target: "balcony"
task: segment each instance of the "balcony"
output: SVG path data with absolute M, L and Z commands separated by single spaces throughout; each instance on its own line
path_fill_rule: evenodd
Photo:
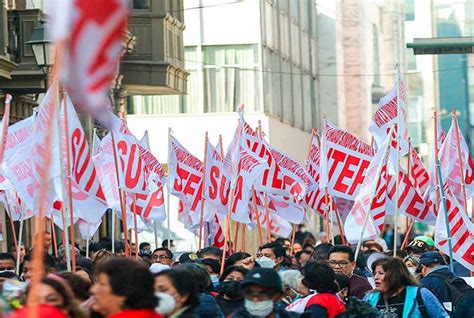
M 185 27 L 182 21 L 182 0 L 136 0 L 131 2 L 131 12 L 129 20 L 129 30 L 137 38 L 132 52 L 125 55 L 121 68 L 121 72 L 124 76 L 122 83 L 128 95 L 156 95 L 185 94 L 187 89 L 187 78 L 189 74 L 184 68 L 183 31 Z

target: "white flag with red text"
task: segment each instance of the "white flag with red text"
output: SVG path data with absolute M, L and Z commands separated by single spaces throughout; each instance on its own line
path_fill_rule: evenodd
M 430 179 L 429 173 L 427 169 L 426 169 L 417 152 L 412 146 L 411 150 L 408 156 L 408 160 L 410 160 L 410 171 L 408 172 L 410 181 L 417 190 L 420 195 L 424 196 L 429 187 Z
M 472 272 L 474 269 L 474 265 L 472 261 L 472 256 L 474 252 L 474 227 L 471 221 L 465 212 L 463 207 L 453 194 L 451 188 L 447 185 L 444 187 L 446 196 L 446 205 L 452 246 L 453 258 Z M 435 235 L 435 246 L 446 255 L 449 255 L 448 238 L 448 233 L 446 225 L 446 220 L 445 211 L 441 208 L 436 220 Z
M 373 239 L 379 236 L 383 227 L 386 212 L 387 190 L 387 165 L 391 138 L 389 138 L 384 145 L 376 154 L 370 163 L 360 191 L 356 197 L 354 205 L 346 219 L 344 226 L 344 230 L 348 241 L 353 244 L 357 243 L 360 239 L 362 233 L 362 239 Z M 364 230 L 364 223 L 366 226 Z
M 373 156 L 373 150 L 371 146 L 360 140 L 355 136 L 344 130 L 336 127 L 326 121 L 324 135 L 321 152 L 320 183 L 320 188 L 327 187 L 330 194 L 336 197 L 340 197 L 349 200 L 354 200 L 361 189 L 367 172 Z
M 206 159 L 206 169 L 205 182 L 206 188 L 204 192 L 204 196 L 206 201 L 206 206 L 213 206 L 217 214 L 227 215 L 228 211 L 228 205 L 230 190 L 230 185 L 231 181 L 224 167 L 223 159 L 217 149 L 208 141 Z

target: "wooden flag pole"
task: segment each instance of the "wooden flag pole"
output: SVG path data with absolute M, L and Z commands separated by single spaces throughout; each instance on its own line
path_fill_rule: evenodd
M 89 253 L 90 237 L 90 224 L 91 223 L 87 222 L 87 228 L 86 245 L 86 258 L 89 259 Z
M 18 249 L 18 243 L 17 239 L 16 230 L 14 226 L 14 224 L 12 216 L 11 209 L 8 203 L 6 204 L 9 206 L 5 207 L 5 209 L 7 214 L 9 218 L 9 221 L 12 232 L 14 244 L 15 249 Z
M 233 242 L 234 244 L 233 249 L 236 253 L 237 249 L 238 236 L 240 229 L 240 222 L 235 222 L 236 226 L 236 230 L 234 234 L 234 238 Z
M 411 221 L 409 226 L 407 230 L 403 241 L 401 247 L 402 251 L 406 247 L 408 243 L 409 235 L 415 223 L 414 219 L 413 221 Z
M 330 207 L 328 192 L 327 187 L 325 187 L 324 190 L 324 195 L 326 207 L 325 219 L 326 233 L 327 240 L 329 241 L 329 238 L 333 235 L 330 235 L 331 232 L 329 219 Z
M 327 207 L 325 215 L 325 225 L 326 237 L 329 242 L 330 233 L 329 218 L 329 201 L 326 195 L 327 191 L 325 191 L 325 202 Z M 323 115 L 323 125 L 322 129 L 323 134 L 323 138 L 322 142 L 324 143 L 324 147 L 320 145 L 320 163 L 321 161 L 321 156 L 325 156 L 327 159 L 326 146 L 325 148 L 326 130 L 326 115 Z M 321 168 L 320 166 L 320 175 L 322 175 Z
M 50 216 L 51 230 L 53 242 L 53 248 L 55 256 L 56 257 L 58 257 L 58 254 L 57 239 L 55 225 L 54 220 L 54 216 L 52 213 Z
M 204 153 L 203 172 L 202 188 L 201 197 L 201 205 L 200 214 L 199 235 L 199 244 L 198 242 L 199 247 L 198 250 L 201 250 L 202 248 L 203 235 L 204 217 L 205 195 L 206 187 L 205 183 L 206 175 L 207 153 L 208 141 L 208 133 L 206 130 L 205 135 Z
M 135 259 L 139 260 L 138 259 L 138 224 L 137 220 L 136 201 L 136 195 L 137 194 L 133 193 L 133 199 L 132 204 L 133 208 L 134 226 L 134 236 L 136 248 Z
M 334 211 L 336 216 L 336 218 L 338 225 L 338 229 L 339 229 L 343 245 L 348 245 L 347 241 L 346 239 L 341 217 L 336 204 L 335 203 L 332 197 L 330 197 L 330 204 L 335 206 L 336 207 Z
M 233 200 L 234 198 L 234 186 L 233 184 L 231 185 L 229 203 L 228 208 L 228 212 L 226 218 L 226 228 L 224 232 L 224 245 L 222 251 L 223 249 L 221 260 L 220 276 L 223 272 L 225 267 L 226 251 L 229 240 L 230 230 L 229 232 L 231 217 Z
M 18 239 L 18 247 L 16 251 L 16 272 L 17 276 L 20 276 L 20 251 L 22 244 L 23 246 L 22 240 L 23 234 L 24 216 L 23 218 L 24 213 L 22 208 L 20 206 L 20 225 Z
M 293 228 L 291 241 L 290 252 L 290 256 L 293 256 L 294 252 L 294 248 L 295 238 L 296 234 L 297 226 L 296 224 L 293 224 Z
M 76 270 L 76 261 L 75 238 L 74 213 L 73 208 L 72 187 L 71 164 L 69 142 L 68 115 L 67 108 L 67 95 L 63 92 L 63 98 L 64 120 L 64 126 L 66 142 L 66 164 L 68 199 L 69 206 L 70 226 L 70 230 L 72 246 L 71 248 L 72 254 L 72 271 L 75 272 Z
M 124 204 L 124 194 L 120 186 L 119 168 L 118 164 L 117 153 L 116 145 L 113 131 L 111 131 L 112 149 L 113 147 L 114 162 L 117 181 L 117 185 L 118 189 L 120 203 L 122 219 L 122 229 L 124 234 L 125 250 L 125 255 L 129 255 L 128 246 L 127 242 L 128 242 L 127 224 L 126 213 L 126 207 Z M 112 225 L 115 226 L 115 224 Z
M 407 170 L 408 178 L 411 183 L 411 154 L 412 148 L 411 141 L 411 137 L 409 137 L 408 140 L 408 151 Z M 410 220 L 408 216 L 406 216 L 405 219 L 405 229 L 406 235 L 405 235 L 406 237 L 408 232 Z M 403 248 L 403 242 L 402 244 L 402 250 Z
M 265 217 L 267 228 L 267 238 L 269 244 L 271 241 L 271 228 L 270 215 L 268 207 L 268 201 L 266 193 L 264 193 L 264 207 Z
M 396 67 L 397 71 L 396 84 L 397 104 L 396 102 L 397 115 L 396 119 L 397 123 L 396 124 L 397 128 L 396 135 L 396 145 L 397 147 L 396 152 L 397 156 L 396 169 L 396 194 L 395 203 L 394 224 L 394 238 L 393 253 L 393 257 L 396 257 L 398 238 L 398 227 L 399 201 L 400 179 L 399 175 L 400 167 L 400 143 L 401 137 L 400 130 L 400 65 L 397 63 Z
M 464 207 L 466 215 L 468 215 L 467 204 L 467 198 L 465 185 L 464 172 L 464 167 L 462 158 L 461 147 L 460 142 L 459 131 L 456 114 L 454 109 L 453 108 L 452 114 L 452 118 L 453 120 L 456 133 L 456 140 L 458 156 L 458 159 L 460 163 L 460 166 L 461 184 L 463 193 L 464 201 Z
M 240 251 L 245 253 L 246 250 L 245 237 L 246 226 L 243 222 L 242 224 L 242 228 L 241 241 L 241 247 Z
M 257 202 L 257 200 L 256 191 L 253 185 L 252 187 L 252 203 L 255 211 L 257 224 L 257 234 L 258 232 L 259 245 L 262 246 L 263 244 L 263 238 L 261 224 L 260 217 L 260 213 L 258 209 Z

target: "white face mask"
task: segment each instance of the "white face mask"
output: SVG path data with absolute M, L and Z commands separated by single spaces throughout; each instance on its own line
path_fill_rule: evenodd
M 260 266 L 262 268 L 268 268 L 272 269 L 274 268 L 276 264 L 275 260 L 269 258 L 265 256 L 261 256 L 261 257 L 256 260 L 256 261 Z
M 416 269 L 415 267 L 411 267 L 409 268 L 408 269 L 408 270 L 412 276 L 417 276 Z
M 261 317 L 265 317 L 269 315 L 273 311 L 274 307 L 274 304 L 272 300 L 268 300 L 256 302 L 251 301 L 247 299 L 245 299 L 244 305 L 247 311 L 253 316 Z
M 175 308 L 176 304 L 174 297 L 169 294 L 160 292 L 154 294 L 159 299 L 159 303 L 155 310 L 158 314 L 166 315 L 172 313 Z

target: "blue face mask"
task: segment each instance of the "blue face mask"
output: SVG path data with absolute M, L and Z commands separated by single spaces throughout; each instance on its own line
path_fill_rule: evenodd
M 210 274 L 211 282 L 212 283 L 214 287 L 218 287 L 220 285 L 218 276 L 216 274 L 212 274 L 211 276 Z

